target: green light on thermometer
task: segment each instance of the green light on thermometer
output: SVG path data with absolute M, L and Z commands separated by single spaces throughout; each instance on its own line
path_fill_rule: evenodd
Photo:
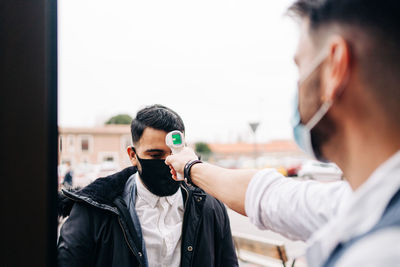
M 172 137 L 172 141 L 174 145 L 178 145 L 182 144 L 181 135 L 179 134 L 173 134 Z

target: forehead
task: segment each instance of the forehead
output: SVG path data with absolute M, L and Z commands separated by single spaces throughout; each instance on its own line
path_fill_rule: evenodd
M 165 139 L 167 134 L 168 133 L 164 131 L 148 127 L 146 128 L 145 128 L 142 135 L 137 144 L 137 146 L 141 149 L 145 150 L 152 149 L 162 149 L 169 148 L 166 146 Z

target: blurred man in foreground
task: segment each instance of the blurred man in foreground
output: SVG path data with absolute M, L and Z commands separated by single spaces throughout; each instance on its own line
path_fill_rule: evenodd
M 397 266 L 400 261 L 400 61 L 400 2 L 392 0 L 297 0 L 289 10 L 292 15 L 300 20 L 301 33 L 295 60 L 299 70 L 298 93 L 293 124 L 295 140 L 301 148 L 319 160 L 335 162 L 343 171 L 348 183 L 342 182 L 323 184 L 315 182 L 300 182 L 286 179 L 274 171 L 228 170 L 197 161 L 191 149 L 185 149 L 182 153 L 168 157 L 166 163 L 173 167 L 172 173 L 176 179 L 176 171 L 185 174 L 186 179 L 222 201 L 235 210 L 248 216 L 252 222 L 260 228 L 274 230 L 293 239 L 308 240 L 307 260 L 310 266 Z

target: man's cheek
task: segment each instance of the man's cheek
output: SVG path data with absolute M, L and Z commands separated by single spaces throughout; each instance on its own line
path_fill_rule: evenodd
M 299 98 L 300 100 L 299 105 L 301 118 L 303 123 L 306 124 L 315 114 L 320 107 L 322 103 L 320 97 L 320 82 L 318 74 L 311 76 L 308 82 L 303 85 L 299 92 Z

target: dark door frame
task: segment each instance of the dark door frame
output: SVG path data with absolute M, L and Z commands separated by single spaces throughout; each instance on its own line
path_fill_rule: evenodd
M 58 156 L 57 141 L 58 137 L 57 122 L 57 0 L 2 0 L 0 4 L 0 48 L 1 134 L 0 181 L 1 243 L 0 266 L 56 266 L 57 208 L 57 170 Z

